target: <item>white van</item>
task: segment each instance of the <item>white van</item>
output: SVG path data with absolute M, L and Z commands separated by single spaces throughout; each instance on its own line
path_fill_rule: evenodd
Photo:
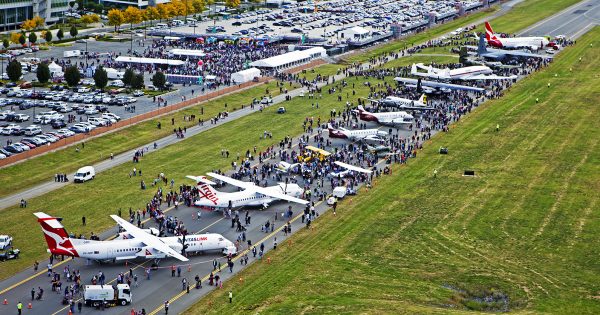
M 160 23 L 156 24 L 156 27 L 160 29 L 167 28 L 168 28 L 168 25 L 164 23 Z
M 172 24 L 176 26 L 181 26 L 186 24 L 183 21 L 179 20 L 172 20 Z
M 42 133 L 42 129 L 38 126 L 34 125 L 31 125 L 25 128 L 24 127 L 24 131 L 25 135 L 30 136 L 37 135 Z
M 344 186 L 339 186 L 333 189 L 332 195 L 338 199 L 341 199 L 345 197 L 347 190 L 348 189 Z
M 83 167 L 78 170 L 77 171 L 74 176 L 74 182 L 84 182 L 95 178 L 95 169 L 91 166 L 87 166 Z

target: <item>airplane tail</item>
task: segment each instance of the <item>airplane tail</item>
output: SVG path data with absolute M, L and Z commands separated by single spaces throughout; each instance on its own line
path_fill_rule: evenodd
M 486 39 L 489 40 L 496 38 L 495 37 L 494 32 L 489 22 L 486 21 L 485 23 L 486 35 Z
M 419 100 L 421 103 L 426 104 L 427 104 L 427 98 L 426 94 L 422 94 L 422 95 Z
M 219 199 L 218 198 L 218 192 L 211 186 L 212 184 L 207 183 L 203 181 L 199 181 L 198 184 L 198 191 L 201 198 L 205 198 L 209 200 L 215 204 L 213 205 L 217 205 Z
M 359 113 L 367 112 L 362 105 L 359 105 L 358 108 L 357 107 Z
M 44 233 L 45 239 L 47 243 L 49 252 L 56 255 L 63 255 L 77 257 L 79 256 L 75 249 L 67 232 L 64 227 L 59 221 L 60 219 L 48 215 L 42 212 L 33 213 L 38 219 Z
M 486 36 L 482 35 L 481 35 L 479 39 L 479 41 L 477 53 L 479 55 L 487 53 L 486 42 Z
M 417 69 L 417 65 L 413 63 L 412 67 L 411 68 L 411 74 L 413 75 L 417 75 L 418 71 Z

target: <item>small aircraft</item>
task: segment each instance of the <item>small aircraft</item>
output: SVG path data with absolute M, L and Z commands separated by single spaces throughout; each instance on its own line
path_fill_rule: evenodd
M 516 76 L 507 77 L 494 75 L 492 69 L 486 66 L 471 66 L 454 69 L 447 68 L 443 69 L 435 68 L 432 66 L 427 67 L 421 63 L 412 65 L 411 72 L 412 75 L 441 80 L 493 80 L 514 79 Z M 421 72 L 418 70 L 426 70 L 426 72 Z
M 212 233 L 193 235 L 166 237 L 158 237 L 148 233 L 115 215 L 110 216 L 132 237 L 124 240 L 97 241 L 73 238 L 69 237 L 64 227 L 60 222 L 62 219 L 54 217 L 42 212 L 36 212 L 35 214 L 42 228 L 48 247 L 48 252 L 57 255 L 63 255 L 73 257 L 79 257 L 99 261 L 106 261 L 129 260 L 138 258 L 157 259 L 172 257 L 182 261 L 189 261 L 184 255 L 188 252 L 195 252 L 215 250 L 219 250 L 226 254 L 237 254 L 236 246 L 221 235 Z
M 277 185 L 268 187 L 261 187 L 249 182 L 240 181 L 232 178 L 214 173 L 208 173 L 209 176 L 226 183 L 242 188 L 242 191 L 229 193 L 216 191 L 210 184 L 201 179 L 198 183 L 198 188 L 201 198 L 193 203 L 197 206 L 223 208 L 229 208 L 245 206 L 261 206 L 265 209 L 271 203 L 278 200 L 284 200 L 307 205 L 308 201 L 298 198 L 305 192 L 299 185 L 295 184 L 278 183 Z
M 344 177 L 348 175 L 352 172 L 356 172 L 369 174 L 373 172 L 372 171 L 359 167 L 352 165 L 340 161 L 336 161 L 333 163 L 342 168 L 336 171 L 329 172 L 328 175 L 335 178 Z M 345 170 L 340 170 L 343 169 Z
M 364 121 L 374 121 L 384 125 L 391 125 L 395 126 L 400 125 L 408 125 L 412 124 L 414 120 L 413 116 L 404 111 L 394 112 L 373 113 L 366 111 L 360 104 L 358 107 L 359 118 Z
M 419 111 L 430 110 L 435 110 L 435 108 L 427 106 L 426 97 L 424 93 L 418 100 L 414 100 L 393 96 L 388 96 L 382 99 L 378 100 L 369 100 L 373 103 L 379 104 L 380 106 L 387 107 L 392 107 L 397 108 L 403 110 Z
M 347 139 L 352 141 L 363 140 L 376 140 L 374 139 L 380 140 L 382 136 L 386 136 L 387 132 L 376 129 L 370 129 L 350 130 L 340 127 L 339 129 L 335 129 L 331 124 L 328 124 L 329 136 L 331 138 L 338 138 Z
M 420 86 L 433 88 L 437 90 L 461 90 L 473 92 L 482 92 L 486 90 L 478 87 L 474 87 L 466 85 L 454 84 L 440 82 L 430 81 L 419 79 L 396 77 L 394 80 L 398 82 L 410 87 L 418 87 Z
M 544 55 L 532 53 L 521 50 L 509 50 L 501 49 L 487 48 L 485 42 L 485 35 L 482 34 L 479 38 L 479 43 L 477 47 L 467 46 L 467 48 L 471 49 L 476 48 L 476 54 L 481 57 L 496 60 L 502 60 L 513 57 L 534 58 L 544 58 L 551 59 L 554 57 L 550 55 Z
M 549 40 L 545 37 L 502 37 L 495 34 L 489 22 L 486 21 L 485 24 L 486 34 L 485 32 L 486 39 L 489 45 L 498 48 L 525 48 L 533 50 L 537 50 L 549 45 L 550 44 Z
M 300 163 L 293 163 L 291 164 L 284 161 L 279 161 L 281 162 L 278 162 L 276 167 L 277 171 L 281 172 L 282 173 L 289 173 L 295 169 L 297 167 L 301 165 Z

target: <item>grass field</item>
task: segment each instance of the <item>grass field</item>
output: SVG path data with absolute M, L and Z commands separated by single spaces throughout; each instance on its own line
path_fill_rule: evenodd
M 245 280 L 243 285 L 229 280 L 222 290 L 216 290 L 190 308 L 186 314 L 263 314 L 382 313 L 387 314 L 462 313 L 468 310 L 523 313 L 574 314 L 599 314 L 600 308 L 598 301 L 600 265 L 597 259 L 600 242 L 600 223 L 597 217 L 600 186 L 600 133 L 597 123 L 600 117 L 597 68 L 600 63 L 600 27 L 578 39 L 578 46 L 566 49 L 547 69 L 517 83 L 503 98 L 488 102 L 455 125 L 449 133 L 436 135 L 414 161 L 377 181 L 375 188 L 339 205 L 337 218 L 328 213 L 317 220 L 313 230 L 302 230 L 293 236 L 293 245 L 268 255 L 273 261 L 272 265 L 256 263 L 240 274 Z M 466 168 L 476 170 L 477 178 L 467 178 L 460 176 Z M 436 151 L 439 146 L 448 146 L 450 155 L 439 155 Z M 226 295 L 229 290 L 234 291 L 234 303 L 228 304 Z M 437 178 L 432 177 L 434 168 L 439 171 Z
M 353 78 L 349 80 L 350 87 L 342 91 L 343 101 L 337 102 L 337 94 L 323 93 L 323 98 L 315 101 L 319 103 L 319 109 L 313 108 L 310 101 L 299 97 L 284 103 L 287 113 L 281 115 L 276 113 L 277 106 L 270 107 L 262 113 L 256 112 L 234 121 L 224 123 L 217 128 L 208 130 L 197 136 L 191 137 L 177 144 L 166 147 L 159 151 L 145 155 L 138 164 L 127 163 L 98 174 L 94 180 L 81 185 L 69 185 L 40 197 L 28 200 L 28 208 L 24 209 L 17 205 L 0 211 L 5 215 L 0 225 L 2 232 L 13 236 L 16 246 L 23 250 L 21 259 L 3 263 L 0 272 L 0 279 L 5 278 L 37 259 L 45 258 L 46 245 L 40 232 L 23 229 L 20 223 L 25 222 L 38 230 L 32 212 L 42 211 L 65 218 L 63 223 L 69 231 L 77 234 L 103 231 L 115 224 L 108 215 L 117 213 L 120 206 L 126 214 L 130 206 L 134 209 L 144 206 L 157 189 L 149 186 L 161 171 L 170 179 L 175 179 L 176 189 L 186 175 L 201 175 L 216 169 L 228 169 L 238 152 L 242 157 L 248 149 L 252 150 L 254 145 L 260 150 L 277 143 L 287 135 L 294 136 L 302 133 L 302 123 L 306 117 L 320 117 L 323 121 L 327 119 L 331 109 L 342 110 L 347 100 L 355 103 L 358 97 L 368 94 L 368 88 L 363 85 L 363 79 Z M 143 176 L 129 178 L 128 174 L 134 166 L 142 172 Z M 265 130 L 269 131 L 274 135 L 271 140 L 259 140 Z M 230 159 L 221 158 L 221 149 L 228 149 L 231 154 Z M 142 178 L 150 188 L 144 191 L 140 190 L 140 182 Z M 81 218 L 84 214 L 87 219 L 87 227 L 81 227 Z M 355 83 L 356 96 L 352 96 L 351 83 Z M 186 184 L 193 183 L 187 179 Z M 245 136 L 239 135 L 242 130 Z
M 108 158 L 111 153 L 118 154 L 138 147 L 166 136 L 172 133 L 171 119 L 175 117 L 176 123 L 175 127 L 193 126 L 195 122 L 183 122 L 183 116 L 195 114 L 197 118 L 202 118 L 206 121 L 225 110 L 224 104 L 228 104 L 227 110 L 239 109 L 242 104 L 248 106 L 254 97 L 260 99 L 265 93 L 267 88 L 273 96 L 280 94 L 276 85 L 276 81 L 268 83 L 209 101 L 162 117 L 137 124 L 127 128 L 86 141 L 85 148 L 79 152 L 75 151 L 72 146 L 11 166 L 0 169 L 0 178 L 11 185 L 0 185 L 0 197 L 5 196 L 30 187 L 44 181 L 51 180 L 57 172 L 69 173 L 84 165 L 89 165 Z M 155 128 L 159 121 L 165 128 L 159 129 Z M 204 115 L 200 115 L 200 107 L 204 107 Z

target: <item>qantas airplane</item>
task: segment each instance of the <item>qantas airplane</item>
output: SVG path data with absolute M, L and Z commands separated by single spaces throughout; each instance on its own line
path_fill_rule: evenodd
M 425 67 L 422 63 L 412 64 L 411 73 L 412 75 L 430 78 L 440 80 L 492 80 L 513 79 L 517 77 L 513 76 L 507 77 L 494 75 L 492 69 L 486 66 L 471 66 L 454 69 L 444 68 L 446 69 L 433 68 L 433 66 Z M 425 70 L 428 72 L 421 72 L 419 70 Z
M 42 228 L 48 247 L 48 252 L 53 254 L 84 258 L 99 261 L 131 260 L 140 257 L 148 259 L 160 259 L 168 257 L 172 257 L 182 261 L 189 261 L 184 255 L 188 252 L 194 252 L 219 250 L 226 254 L 237 254 L 236 246 L 221 235 L 212 233 L 193 235 L 188 235 L 184 237 L 158 237 L 144 231 L 115 215 L 110 215 L 128 234 L 131 238 L 119 240 L 99 241 L 70 238 L 59 219 L 38 211 L 35 215 Z
M 546 46 L 551 42 L 545 37 L 522 37 L 504 38 L 499 36 L 495 34 L 489 22 L 485 22 L 486 35 L 486 39 L 489 45 L 498 48 L 527 48 L 533 50 L 537 50 L 542 48 Z
M 335 129 L 331 124 L 328 124 L 329 136 L 331 138 L 336 138 L 347 139 L 352 141 L 361 140 L 380 140 L 382 136 L 386 136 L 387 132 L 376 129 L 370 129 L 350 130 L 340 127 L 339 129 Z
M 511 50 L 501 49 L 487 48 L 485 42 L 486 40 L 483 34 L 479 38 L 479 43 L 477 47 L 469 46 L 465 46 L 469 49 L 473 49 L 476 50 L 476 55 L 484 58 L 498 60 L 503 60 L 509 58 L 521 57 L 524 58 L 542 58 L 551 59 L 554 57 L 550 55 L 542 55 L 528 52 L 521 50 Z
M 413 116 L 404 111 L 394 112 L 372 113 L 365 110 L 362 106 L 358 106 L 359 118 L 364 121 L 374 121 L 384 125 L 394 125 L 392 126 L 401 125 L 405 125 L 412 124 L 414 120 Z
M 202 198 L 194 202 L 195 206 L 223 208 L 229 208 L 245 206 L 261 206 L 265 208 L 271 203 L 278 200 L 284 200 L 307 205 L 308 201 L 298 198 L 305 192 L 298 184 L 292 184 L 278 183 L 276 186 L 264 187 L 257 186 L 250 182 L 244 182 L 225 176 L 213 173 L 207 173 L 211 177 L 244 189 L 242 191 L 230 193 L 217 191 L 212 187 L 210 183 L 198 177 L 192 176 L 187 177 L 196 180 L 197 180 L 199 193 Z

